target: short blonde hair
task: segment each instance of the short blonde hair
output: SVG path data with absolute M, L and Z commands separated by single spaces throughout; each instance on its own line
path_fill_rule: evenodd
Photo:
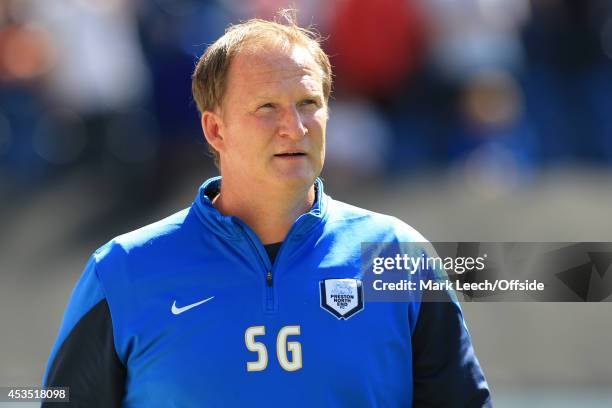
M 228 74 L 232 60 L 243 48 L 254 49 L 258 44 L 262 45 L 272 43 L 284 47 L 301 46 L 308 50 L 321 69 L 324 98 L 327 105 L 332 88 L 332 71 L 329 59 L 321 47 L 322 37 L 311 28 L 304 28 L 297 26 L 296 10 L 282 10 L 278 14 L 282 22 L 277 19 L 270 21 L 259 19 L 253 19 L 228 27 L 225 34 L 208 47 L 200 58 L 192 75 L 192 92 L 194 100 L 200 113 L 207 111 L 213 111 L 221 107 L 226 88 Z M 217 167 L 219 159 L 218 153 L 209 146 L 210 150 L 214 157 Z

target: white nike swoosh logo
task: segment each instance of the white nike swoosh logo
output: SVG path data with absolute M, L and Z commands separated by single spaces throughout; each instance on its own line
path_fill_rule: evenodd
M 214 297 L 215 296 L 210 296 L 212 297 L 199 301 L 200 302 L 193 303 L 183 307 L 177 307 L 176 305 L 176 301 L 173 302 L 171 309 L 172 314 L 177 315 L 181 314 L 191 309 L 209 301 L 213 299 Z

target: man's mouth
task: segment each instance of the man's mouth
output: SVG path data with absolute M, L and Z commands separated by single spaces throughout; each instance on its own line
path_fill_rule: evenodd
M 294 157 L 305 156 L 306 154 L 302 152 L 285 152 L 287 153 L 283 153 L 275 154 L 276 157 Z

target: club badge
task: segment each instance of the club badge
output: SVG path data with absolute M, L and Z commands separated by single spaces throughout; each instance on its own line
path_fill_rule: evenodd
M 364 308 L 363 286 L 359 279 L 328 279 L 320 282 L 320 302 L 321 307 L 329 312 L 337 318 L 346 320 Z

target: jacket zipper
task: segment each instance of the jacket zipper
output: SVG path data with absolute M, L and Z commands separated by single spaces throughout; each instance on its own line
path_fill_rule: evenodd
M 237 220 L 247 238 L 257 253 L 264 268 L 265 274 L 266 296 L 266 312 L 273 312 L 276 307 L 274 292 L 274 276 L 278 269 L 278 265 L 282 255 L 285 251 L 287 244 L 291 237 L 292 233 L 300 222 L 300 219 L 307 214 L 302 214 L 293 224 L 287 234 L 276 256 L 276 259 L 273 266 L 260 240 L 245 223 L 238 219 Z
M 265 286 L 266 290 L 265 309 L 266 312 L 273 312 L 275 309 L 275 301 L 273 283 L 272 266 L 270 265 L 270 261 L 267 254 L 263 249 L 263 245 L 259 239 L 250 229 L 245 223 L 240 220 L 237 220 L 249 242 L 259 257 L 260 263 L 263 266 L 265 274 Z

